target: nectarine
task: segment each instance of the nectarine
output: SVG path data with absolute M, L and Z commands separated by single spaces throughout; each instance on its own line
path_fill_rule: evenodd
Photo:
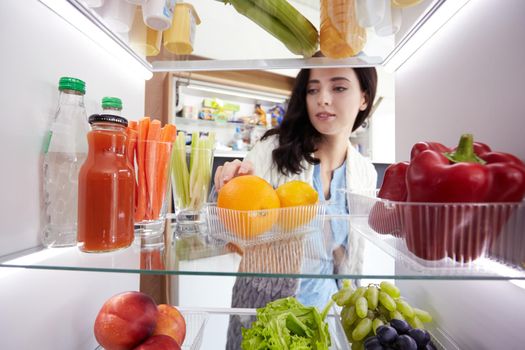
M 105 302 L 97 315 L 94 326 L 95 337 L 99 344 L 107 350 L 128 350 L 134 348 L 151 335 L 157 324 L 158 312 L 156 303 L 149 295 L 139 292 L 131 291 L 118 294 L 112 297 Z
M 146 341 L 141 344 L 133 350 L 180 350 L 181 348 L 175 340 L 169 336 L 165 335 L 153 335 L 146 339 Z
M 165 304 L 159 304 L 157 308 L 158 310 L 158 315 L 157 324 L 155 330 L 153 331 L 153 335 L 157 335 L 161 334 L 166 335 L 171 337 L 181 346 L 182 346 L 186 333 L 186 324 L 185 320 L 183 316 L 177 308 L 171 305 Z

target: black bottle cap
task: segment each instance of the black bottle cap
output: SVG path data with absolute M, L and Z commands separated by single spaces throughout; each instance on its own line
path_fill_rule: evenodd
M 126 127 L 128 126 L 128 120 L 124 118 L 119 116 L 108 114 L 94 114 L 89 117 L 88 122 L 91 124 L 99 122 L 106 122 L 118 124 L 122 125 Z

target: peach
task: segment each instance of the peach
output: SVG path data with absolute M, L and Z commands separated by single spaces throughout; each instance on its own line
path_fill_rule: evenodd
M 141 344 L 133 350 L 179 350 L 181 349 L 178 343 L 174 339 L 169 336 L 165 335 L 153 335 L 146 339 L 146 341 Z
M 105 302 L 97 315 L 94 326 L 95 337 L 99 344 L 107 350 L 128 350 L 134 348 L 151 335 L 157 324 L 158 312 L 156 303 L 149 295 L 139 292 L 131 291 L 118 294 L 112 297 Z
M 153 332 L 153 335 L 158 335 L 163 334 L 171 337 L 181 346 L 182 346 L 186 333 L 186 323 L 184 317 L 176 307 L 166 304 L 159 304 L 157 308 L 158 312 L 157 326 Z

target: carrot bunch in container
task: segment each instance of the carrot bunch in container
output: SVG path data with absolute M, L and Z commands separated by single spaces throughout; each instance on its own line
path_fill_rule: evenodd
M 169 178 L 170 161 L 172 148 L 176 138 L 176 127 L 170 123 L 161 128 L 161 122 L 157 120 L 152 120 L 148 117 L 144 117 L 137 122 L 131 123 L 128 129 L 128 158 L 134 165 L 135 173 L 137 181 L 135 195 L 136 200 L 134 217 L 136 222 L 159 219 L 166 195 Z

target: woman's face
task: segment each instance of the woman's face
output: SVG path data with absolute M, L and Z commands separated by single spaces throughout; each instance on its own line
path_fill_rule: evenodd
M 361 90 L 358 78 L 355 72 L 352 68 L 318 68 L 316 69 L 311 69 L 306 91 L 307 110 L 311 122 L 317 131 L 326 136 L 334 136 L 342 134 L 346 137 L 350 136 L 354 122 L 359 111 L 363 110 L 367 107 L 367 103 L 365 95 Z

